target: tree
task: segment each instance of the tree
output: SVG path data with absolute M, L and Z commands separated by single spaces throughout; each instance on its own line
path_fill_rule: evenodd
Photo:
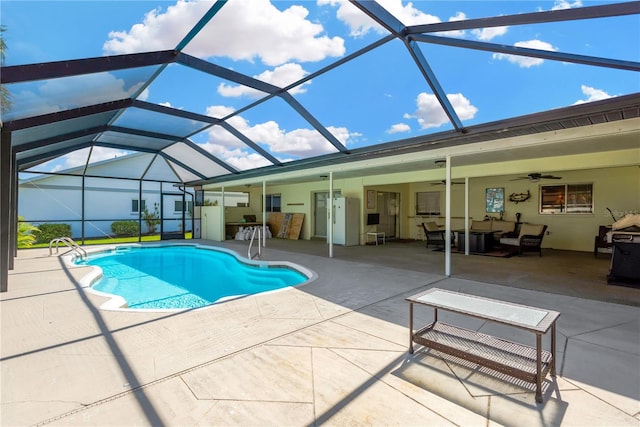
M 5 113 L 10 110 L 11 104 L 11 96 L 9 92 L 5 86 L 0 85 L 0 112 Z M 5 55 L 7 48 L 6 44 L 4 40 L 4 33 L 6 30 L 6 26 L 0 26 L 0 64 L 4 64 Z

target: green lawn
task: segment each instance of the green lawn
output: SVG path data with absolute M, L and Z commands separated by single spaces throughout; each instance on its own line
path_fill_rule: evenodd
M 76 243 L 86 245 L 118 244 L 129 243 L 138 243 L 138 236 L 132 237 L 107 237 L 101 238 L 85 239 L 84 244 L 79 240 L 76 241 Z M 160 234 L 152 235 L 142 236 L 141 241 L 144 242 L 156 241 L 160 241 Z M 33 244 L 30 248 L 48 248 L 50 243 L 39 243 L 37 244 Z M 192 239 L 192 233 L 188 231 L 185 235 L 185 239 Z M 24 249 L 27 247 L 20 247 L 19 245 L 19 249 Z

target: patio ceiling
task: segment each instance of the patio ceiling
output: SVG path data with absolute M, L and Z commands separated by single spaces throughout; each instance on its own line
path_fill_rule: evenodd
M 96 160 L 91 157 L 97 147 L 113 151 L 114 155 L 148 153 L 138 157 L 149 164 L 146 168 L 131 168 L 131 178 L 142 179 L 149 170 L 166 170 L 165 180 L 190 184 L 236 182 L 292 172 L 304 180 L 299 171 L 361 162 L 359 167 L 343 168 L 343 177 L 425 169 L 424 155 L 411 162 L 367 165 L 365 161 L 432 151 L 428 158 L 442 157 L 451 148 L 551 132 L 558 132 L 640 118 L 639 70 L 637 42 L 630 49 L 630 58 L 620 59 L 473 40 L 463 35 L 466 30 L 480 31 L 514 26 L 563 25 L 568 32 L 600 19 L 608 22 L 640 16 L 640 2 L 607 3 L 595 6 L 500 15 L 443 22 L 407 23 L 377 2 L 353 0 L 351 12 L 379 30 L 375 38 L 365 38 L 347 48 L 337 59 L 313 63 L 315 68 L 295 80 L 277 84 L 251 66 L 199 53 L 194 44 L 234 13 L 239 13 L 241 1 L 218 1 L 212 4 L 174 47 L 169 49 L 1 67 L 0 82 L 13 95 L 11 108 L 2 114 L 3 145 L 9 138 L 21 172 L 45 172 L 55 160 L 73 153 L 84 155 L 86 172 Z M 452 95 L 457 89 L 449 76 L 437 72 L 439 58 L 447 58 L 446 51 L 459 56 L 473 68 L 477 61 L 487 60 L 482 51 L 498 55 L 514 55 L 576 66 L 605 70 L 604 78 L 632 79 L 627 91 L 606 99 L 573 105 L 526 111 L 526 100 L 498 99 L 494 103 L 514 103 L 514 111 L 528 114 L 468 117 Z M 375 117 L 380 106 L 358 98 L 359 91 L 349 92 L 349 86 L 361 85 L 364 90 L 386 91 L 382 81 L 367 81 L 371 67 L 389 67 L 389 77 L 402 81 L 437 101 L 438 113 L 446 115 L 446 123 L 413 131 L 413 136 L 398 139 L 393 132 L 365 135 L 369 142 L 349 143 L 358 136 L 358 122 L 350 122 L 349 108 L 361 115 Z M 246 93 L 229 109 L 183 109 L 179 98 L 166 102 L 148 95 L 164 85 L 196 97 L 210 88 Z M 637 148 L 637 132 L 609 140 L 605 148 L 596 138 L 584 142 L 568 141 L 544 147 L 544 156 Z M 282 139 L 305 141 L 299 143 L 313 148 L 278 152 L 277 141 L 266 140 L 260 130 L 247 125 L 252 117 L 266 124 L 291 123 L 297 133 L 281 133 Z M 498 161 L 508 155 L 498 149 L 481 152 L 458 150 L 457 165 Z M 303 94 L 314 85 L 332 92 L 322 105 Z M 541 156 L 541 149 L 529 145 L 507 154 L 523 159 Z M 355 69 L 360 81 L 340 81 L 340 72 Z M 333 123 L 334 116 L 325 110 L 338 110 L 347 124 L 341 128 Z M 514 79 L 500 95 L 508 95 L 519 82 Z M 112 90 L 112 81 L 118 81 L 122 90 Z M 231 154 L 235 151 L 242 153 L 242 162 Z M 52 87 L 66 88 L 55 92 L 43 90 Z

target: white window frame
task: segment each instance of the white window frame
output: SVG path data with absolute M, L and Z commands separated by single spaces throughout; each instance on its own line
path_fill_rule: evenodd
M 282 210 L 282 199 L 281 194 L 277 193 L 278 194 L 267 194 L 266 197 L 267 202 L 265 208 L 265 212 L 281 212 Z M 280 202 L 280 205 L 279 210 L 273 210 L 273 198 L 279 198 Z
M 193 211 L 193 202 L 189 200 L 185 201 L 184 205 L 182 200 L 174 200 L 174 213 L 182 213 L 183 211 L 178 206 L 178 204 L 180 204 L 184 210 L 184 212 L 192 213 Z
M 139 212 L 144 212 L 144 210 L 146 206 L 146 199 L 142 199 L 142 203 L 141 204 L 139 199 L 131 199 L 131 213 L 135 213 L 136 214 Z M 137 209 L 133 210 L 134 204 L 135 203 L 137 207 Z M 141 205 L 141 209 L 140 206 L 140 205 Z
M 540 185 L 540 194 L 538 206 L 540 215 L 592 215 L 594 212 L 594 198 L 593 183 L 580 183 L 576 184 L 556 184 Z M 555 192 L 550 188 L 556 187 Z M 549 188 L 546 192 L 545 188 Z

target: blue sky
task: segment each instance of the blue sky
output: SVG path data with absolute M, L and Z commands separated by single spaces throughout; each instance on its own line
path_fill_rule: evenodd
M 184 49 L 186 53 L 279 86 L 287 85 L 383 37 L 387 34 L 351 4 L 335 0 L 303 1 L 231 0 Z M 114 1 L 1 1 L 1 23 L 6 27 L 5 40 L 8 47 L 5 66 L 168 49 L 173 49 L 210 6 L 212 2 Z M 418 43 L 465 127 L 472 125 L 637 92 L 640 88 L 638 73 Z M 289 92 L 343 144 L 350 149 L 448 130 L 452 127 L 401 41 L 393 41 Z M 466 31 L 441 35 L 464 39 L 640 62 L 640 17 L 634 16 Z M 256 100 L 261 94 L 183 66 L 171 65 L 144 92 L 139 99 L 220 118 Z M 231 124 L 281 161 L 294 160 L 335 151 L 334 147 L 284 102 L 277 97 L 230 120 Z M 406 25 L 421 24 L 594 5 L 606 2 L 552 1 L 421 1 L 379 0 L 380 4 Z M 192 136 L 192 140 L 238 169 L 249 169 L 270 163 L 219 127 Z M 47 105 L 41 99 L 69 89 L 69 83 L 37 82 L 13 92 L 15 103 L 54 111 L 62 105 Z M 87 155 L 85 150 L 44 165 L 43 169 L 61 169 L 79 165 Z M 94 151 L 92 162 L 122 154 L 106 149 Z M 85 78 L 77 92 L 92 86 Z M 104 98 L 110 96 L 110 86 L 104 85 Z M 124 72 L 113 80 L 125 81 Z M 133 86 L 119 88 L 131 92 Z

